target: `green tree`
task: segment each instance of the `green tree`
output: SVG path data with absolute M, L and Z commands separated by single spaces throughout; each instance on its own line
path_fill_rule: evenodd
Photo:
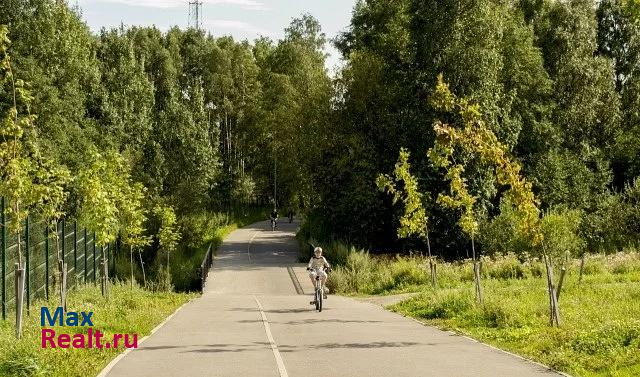
M 407 238 L 413 236 L 417 236 L 426 240 L 431 276 L 432 284 L 435 288 L 436 282 L 436 268 L 432 257 L 429 236 L 429 231 L 428 218 L 423 204 L 424 196 L 419 190 L 416 178 L 411 174 L 409 160 L 410 154 L 406 149 L 402 148 L 395 166 L 393 177 L 386 175 L 379 175 L 376 181 L 379 190 L 388 192 L 393 195 L 393 205 L 401 201 L 404 206 L 403 213 L 400 219 L 396 235 L 400 238 Z
M 464 209 L 459 221 L 460 227 L 471 237 L 473 246 L 473 239 L 478 230 L 478 225 L 473 207 L 474 201 L 467 188 L 467 184 L 461 175 L 467 162 L 454 162 L 463 154 L 474 154 L 492 169 L 495 169 L 496 183 L 507 188 L 503 195 L 506 202 L 514 206 L 517 212 L 518 230 L 530 243 L 532 247 L 540 251 L 545 261 L 549 296 L 551 325 L 560 325 L 558 298 L 559 292 L 554 285 L 551 262 L 548 252 L 544 245 L 545 236 L 541 226 L 538 205 L 532 190 L 532 186 L 521 174 L 521 166 L 510 157 L 506 147 L 485 124 L 479 105 L 470 103 L 467 99 L 456 97 L 444 82 L 442 76 L 439 76 L 435 93 L 431 100 L 432 105 L 442 111 L 456 114 L 457 127 L 437 121 L 433 126 L 437 135 L 436 144 L 429 151 L 429 158 L 436 167 L 446 169 L 450 184 L 450 195 L 440 194 L 437 201 L 445 206 Z M 474 251 L 474 267 L 477 299 L 482 301 L 479 283 L 480 274 Z
M 8 37 L 8 30 L 5 25 L 0 25 L 0 104 L 0 177 L 0 196 L 5 196 L 9 204 L 5 211 L 9 218 L 8 224 L 4 224 L 17 238 L 16 257 L 17 262 L 16 275 L 17 308 L 16 313 L 16 332 L 18 339 L 21 335 L 22 317 L 22 303 L 24 292 L 25 272 L 21 242 L 24 221 L 28 219 L 30 212 L 37 211 L 48 221 L 55 220 L 62 215 L 62 205 L 65 199 L 63 187 L 69 180 L 69 175 L 66 169 L 55 166 L 53 162 L 41 156 L 37 139 L 37 133 L 34 124 L 36 116 L 31 113 L 31 105 L 33 98 L 27 84 L 14 76 L 12 65 L 8 50 L 11 42 Z

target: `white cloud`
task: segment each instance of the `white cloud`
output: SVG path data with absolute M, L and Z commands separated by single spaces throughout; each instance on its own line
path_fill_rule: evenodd
M 263 29 L 242 21 L 232 20 L 217 19 L 215 20 L 211 20 L 205 21 L 205 26 L 208 28 L 212 28 L 215 32 L 216 29 L 227 30 L 233 30 L 267 36 L 271 34 L 268 30 Z
M 117 3 L 132 6 L 136 6 L 158 8 L 165 8 L 186 7 L 188 3 L 188 0 L 83 0 L 79 3 L 99 2 Z M 246 10 L 263 11 L 269 10 L 269 8 L 262 2 L 255 0 L 202 0 L 203 5 L 227 5 L 236 6 Z

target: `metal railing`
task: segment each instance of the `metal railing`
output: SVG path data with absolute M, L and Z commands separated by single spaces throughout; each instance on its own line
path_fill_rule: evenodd
M 14 280 L 18 243 L 20 243 L 26 266 L 25 301 L 28 309 L 34 299 L 42 298 L 48 299 L 53 287 L 54 279 L 58 269 L 56 244 L 61 258 L 65 261 L 68 267 L 68 280 L 67 285 L 70 289 L 78 284 L 99 281 L 101 274 L 100 265 L 103 253 L 107 256 L 107 261 L 115 261 L 115 244 L 100 247 L 95 244 L 95 232 L 90 232 L 85 228 L 79 229 L 77 222 L 68 223 L 63 219 L 57 225 L 56 230 L 52 230 L 43 223 L 34 222 L 32 218 L 27 218 L 24 225 L 24 232 L 19 238 L 14 234 L 9 234 L 5 225 L 7 220 L 5 213 L 5 199 L 0 198 L 0 293 L 2 319 L 6 319 L 7 313 L 15 307 L 15 293 Z M 57 233 L 57 243 L 55 233 Z
M 201 283 L 201 291 L 203 294 L 209 271 L 213 263 L 213 257 L 212 244 L 209 244 L 209 246 L 202 263 L 200 267 Z

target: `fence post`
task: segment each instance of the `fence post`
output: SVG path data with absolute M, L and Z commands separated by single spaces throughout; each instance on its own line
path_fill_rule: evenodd
M 1 230 L 2 239 L 0 249 L 1 249 L 2 277 L 1 287 L 2 291 L 1 295 L 2 301 L 2 319 L 6 321 L 6 313 L 7 309 L 6 304 L 6 246 L 7 242 L 6 240 L 7 236 L 6 231 L 5 203 L 5 198 L 2 196 L 1 203 L 1 213 L 0 217 L 2 224 L 1 223 L 2 231 Z
M 26 296 L 27 310 L 31 309 L 30 308 L 30 269 L 30 263 L 29 230 L 29 215 L 26 219 L 25 234 L 25 240 L 26 262 L 25 272 L 26 276 Z M 20 242 L 20 240 L 17 241 Z
M 103 262 L 104 256 L 103 258 L 104 250 L 104 246 L 100 246 L 100 251 L 98 254 L 98 266 L 101 266 Z M 102 277 L 102 270 L 100 270 L 100 277 Z
M 45 296 L 46 300 L 49 300 L 49 227 L 45 225 Z
M 96 235 L 94 231 L 93 234 L 93 277 L 94 285 L 96 282 Z
M 73 236 L 74 242 L 73 250 L 74 262 L 74 286 L 76 285 L 78 276 L 77 259 L 77 221 L 74 221 L 74 238 Z
M 107 244 L 105 247 L 104 262 L 107 266 L 107 271 L 108 273 L 109 264 L 108 266 L 110 259 L 111 259 L 109 253 L 110 255 L 111 249 L 111 245 L 107 243 Z M 109 278 L 109 274 L 107 273 L 105 277 L 108 279 Z
M 66 239 L 65 232 L 66 222 L 64 218 L 62 220 L 62 261 L 65 262 L 66 262 Z
M 86 285 L 88 272 L 87 269 L 87 231 L 85 226 L 84 231 L 84 282 Z
M 112 276 L 116 276 L 116 252 L 118 252 L 117 254 L 121 254 L 119 253 L 120 247 L 120 238 L 119 238 L 114 242 L 113 247 L 113 251 L 111 247 L 109 247 L 109 251 L 111 252 L 111 259 L 113 260 L 113 264 L 112 271 L 113 269 Z

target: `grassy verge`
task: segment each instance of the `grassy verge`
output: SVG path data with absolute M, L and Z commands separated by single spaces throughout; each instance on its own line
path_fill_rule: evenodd
M 23 338 L 17 342 L 15 335 L 15 327 L 13 321 L 0 321 L 0 376 L 94 376 L 123 349 L 60 349 L 41 349 L 40 306 L 56 307 L 57 303 L 53 299 L 51 302 L 40 301 L 32 304 L 30 315 L 26 316 L 23 328 Z M 93 311 L 92 321 L 95 329 L 105 333 L 105 339 L 110 339 L 114 333 L 138 334 L 138 340 L 149 334 L 152 329 L 180 306 L 196 295 L 167 292 L 152 292 L 136 287 L 132 289 L 128 283 L 119 283 L 112 286 L 111 297 L 108 302 L 101 296 L 100 288 L 89 285 L 73 290 L 68 298 L 68 311 Z M 86 333 L 86 327 L 52 327 L 57 333 Z
M 559 329 L 549 327 L 549 308 L 543 266 L 539 261 L 520 262 L 512 256 L 483 261 L 483 287 L 485 303 L 476 305 L 472 283 L 472 269 L 469 263 L 438 263 L 438 289 L 431 288 L 428 266 L 421 258 L 375 259 L 362 252 L 348 255 L 344 265 L 337 268 L 329 281 L 334 291 L 350 294 L 391 294 L 405 292 L 420 292 L 417 296 L 390 307 L 394 311 L 413 317 L 427 324 L 460 332 L 495 346 L 524 356 L 576 376 L 640 376 L 640 254 L 634 252 L 607 256 L 593 256 L 587 260 L 583 281 L 578 283 L 578 261 L 574 261 L 569 270 L 560 299 L 562 325 Z

